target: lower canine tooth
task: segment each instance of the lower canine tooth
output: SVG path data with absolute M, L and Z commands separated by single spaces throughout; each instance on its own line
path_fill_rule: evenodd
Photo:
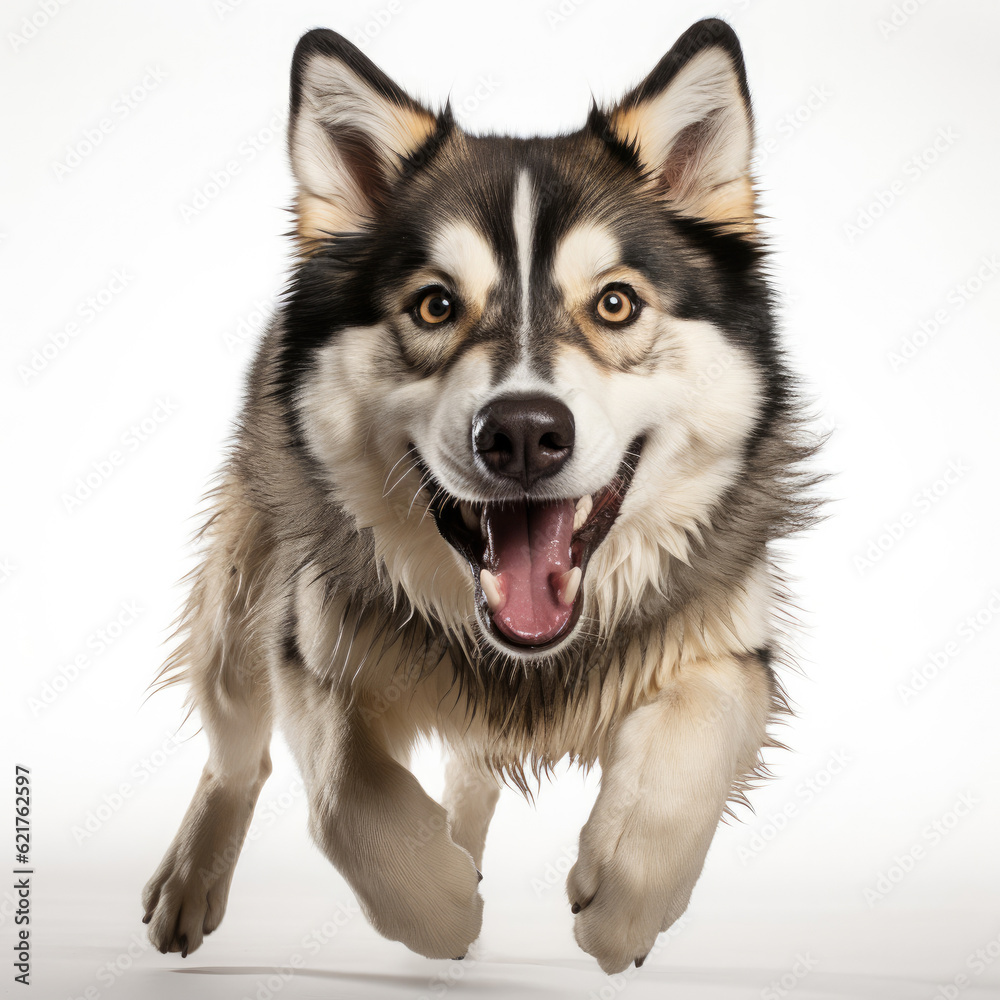
M 461 502 L 459 506 L 462 519 L 464 524 L 470 531 L 479 532 L 480 528 L 480 519 L 471 505 L 465 502 Z
M 572 606 L 579 592 L 582 579 L 582 568 L 574 567 L 558 578 L 557 591 L 560 602 L 567 606 Z
M 501 580 L 486 569 L 482 569 L 480 575 L 480 583 L 488 604 L 490 612 L 496 614 L 503 608 L 506 602 L 505 588 Z
M 573 525 L 574 532 L 580 529 L 586 521 L 593 509 L 593 501 L 590 495 L 586 495 L 581 497 L 576 506 Z

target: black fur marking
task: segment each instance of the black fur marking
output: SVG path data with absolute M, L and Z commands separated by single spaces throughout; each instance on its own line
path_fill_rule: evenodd
M 273 380 L 274 394 L 285 403 L 291 403 L 295 389 L 312 368 L 315 350 L 337 331 L 354 326 L 370 325 L 378 320 L 379 314 L 374 301 L 372 285 L 367 276 L 372 239 L 365 234 L 342 234 L 320 249 L 318 253 L 303 262 L 293 276 L 285 297 L 284 326 L 281 350 Z
M 400 158 L 399 169 L 399 181 L 408 180 L 412 178 L 420 171 L 428 167 L 453 133 L 455 128 L 454 116 L 449 102 L 437 117 L 435 128 L 418 148 L 408 155 Z
M 593 136 L 601 140 L 606 146 L 609 152 L 624 166 L 633 170 L 642 171 L 636 135 L 624 138 L 612 128 L 607 113 L 599 107 L 595 102 L 592 106 L 587 119 L 586 128 Z
M 282 631 L 282 637 L 281 650 L 283 658 L 288 664 L 303 665 L 304 661 L 298 643 L 298 617 L 293 606 L 287 612 Z

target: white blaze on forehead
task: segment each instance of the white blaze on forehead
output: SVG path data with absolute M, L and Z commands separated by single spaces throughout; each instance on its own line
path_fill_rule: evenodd
M 500 268 L 493 251 L 485 237 L 468 223 L 452 221 L 439 232 L 431 248 L 431 263 L 454 278 L 459 284 L 464 295 L 478 302 L 480 307 L 484 305 L 490 289 L 499 278 Z
M 513 202 L 512 220 L 517 254 L 522 296 L 521 310 L 520 343 L 523 352 L 527 352 L 529 332 L 529 312 L 530 290 L 529 283 L 531 267 L 536 207 L 530 176 L 527 170 L 522 170 L 519 176 Z
M 581 222 L 574 226 L 561 240 L 554 257 L 552 274 L 555 282 L 568 301 L 573 302 L 590 295 L 595 277 L 620 263 L 620 248 L 618 240 L 607 227 L 594 222 Z

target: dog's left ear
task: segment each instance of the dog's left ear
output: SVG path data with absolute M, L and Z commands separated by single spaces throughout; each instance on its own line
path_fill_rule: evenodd
M 719 19 L 708 19 L 692 24 L 646 78 L 604 117 L 609 138 L 635 152 L 656 193 L 678 212 L 743 229 L 753 226 L 754 198 L 750 166 L 753 137 L 753 123 L 741 47 L 732 27 Z
M 375 216 L 392 186 L 415 154 L 437 130 L 439 118 L 410 97 L 345 37 L 326 29 L 314 29 L 301 37 L 292 59 L 289 149 L 293 171 L 300 185 L 297 201 L 299 239 L 307 251 L 314 241 L 335 233 L 357 231 Z

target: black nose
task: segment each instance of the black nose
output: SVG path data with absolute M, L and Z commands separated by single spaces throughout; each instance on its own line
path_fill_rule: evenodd
M 475 416 L 472 429 L 473 449 L 478 461 L 493 473 L 516 480 L 527 490 L 539 479 L 556 473 L 571 455 L 575 437 L 575 426 L 572 412 L 563 404 L 552 397 L 508 397 L 495 400 L 482 408 Z

